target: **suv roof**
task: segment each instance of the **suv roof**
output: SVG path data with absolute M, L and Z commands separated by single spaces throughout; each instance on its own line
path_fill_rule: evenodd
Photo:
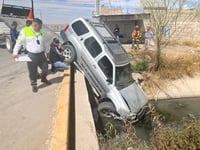
M 128 55 L 127 54 L 125 50 L 114 37 L 108 28 L 104 23 L 100 23 L 99 21 L 94 20 L 90 20 L 82 18 L 78 18 L 80 19 L 76 19 L 72 24 L 72 25 L 77 22 L 80 21 L 86 22 L 83 24 L 87 25 L 87 24 L 93 27 L 93 29 L 98 35 L 102 40 L 103 42 L 107 47 L 107 49 L 105 49 L 106 52 L 113 61 L 117 67 L 118 66 L 124 65 L 129 63 Z M 88 27 L 87 27 L 88 30 L 92 29 Z M 105 28 L 109 30 L 104 30 Z M 106 38 L 105 36 L 106 34 Z

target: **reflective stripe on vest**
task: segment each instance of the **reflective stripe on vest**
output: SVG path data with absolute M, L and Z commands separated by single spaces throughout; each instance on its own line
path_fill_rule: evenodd
M 31 27 L 24 27 L 22 30 L 22 31 L 24 35 L 25 39 L 28 39 L 36 36 L 36 35 L 32 29 Z M 19 43 L 24 43 L 25 42 L 24 39 L 20 38 L 20 35 L 17 40 Z M 43 34 L 41 30 L 37 36 L 44 36 L 43 35 Z
M 24 29 L 22 30 L 26 38 L 27 37 L 31 37 L 36 36 L 36 35 L 32 29 L 31 27 L 24 27 L 26 28 L 22 28 Z M 43 36 L 43 33 L 40 31 L 38 35 L 39 36 Z

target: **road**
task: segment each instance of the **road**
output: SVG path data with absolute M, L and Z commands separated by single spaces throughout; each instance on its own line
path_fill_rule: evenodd
M 0 109 L 0 150 L 47 150 L 50 137 L 51 128 L 53 127 L 53 118 L 55 115 L 56 106 L 57 102 L 57 95 L 59 88 L 59 83 L 63 80 L 59 73 L 49 75 L 48 78 L 53 84 L 47 87 L 39 81 L 39 89 L 38 93 L 33 93 L 29 82 L 28 76 L 27 67 L 25 63 L 18 63 L 11 59 L 11 57 L 7 50 L 1 48 L 0 51 Z

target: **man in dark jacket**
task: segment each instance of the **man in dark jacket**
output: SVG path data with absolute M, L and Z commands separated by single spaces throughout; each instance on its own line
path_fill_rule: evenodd
M 13 49 L 16 43 L 17 38 L 19 33 L 18 34 L 17 27 L 17 22 L 13 22 L 11 26 L 10 34 L 12 42 L 12 49 Z
M 67 65 L 64 62 L 65 58 L 62 54 L 63 49 L 61 48 L 59 48 L 59 43 L 60 43 L 58 39 L 56 38 L 54 38 L 53 41 L 50 46 L 50 50 L 49 57 L 52 64 L 52 72 L 59 71 L 63 71 L 67 69 Z

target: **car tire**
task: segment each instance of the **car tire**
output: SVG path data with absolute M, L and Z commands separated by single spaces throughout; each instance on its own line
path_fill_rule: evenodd
M 99 112 L 101 116 L 106 112 L 116 113 L 116 110 L 112 102 L 108 101 L 104 101 L 100 103 L 99 102 L 98 108 L 98 112 Z
M 6 36 L 5 39 L 5 46 L 7 50 L 8 48 L 8 51 L 12 53 L 12 42 L 10 37 Z
M 101 102 L 98 106 L 98 110 L 99 116 L 100 116 L 104 131 L 106 131 L 110 130 L 109 128 L 109 124 L 112 124 L 113 129 L 115 129 L 115 131 L 121 133 L 119 132 L 123 131 L 123 129 L 124 123 L 120 120 L 115 120 L 115 119 L 111 117 L 111 118 L 105 116 L 104 114 L 105 110 L 107 112 L 111 112 L 115 114 L 117 114 L 115 107 L 111 101 L 103 101 L 105 102 Z M 115 136 L 114 134 L 113 136 Z
M 76 53 L 75 49 L 72 45 L 66 44 L 68 45 L 64 45 L 64 49 L 63 54 L 65 58 L 65 62 L 70 64 L 74 61 L 76 57 Z

